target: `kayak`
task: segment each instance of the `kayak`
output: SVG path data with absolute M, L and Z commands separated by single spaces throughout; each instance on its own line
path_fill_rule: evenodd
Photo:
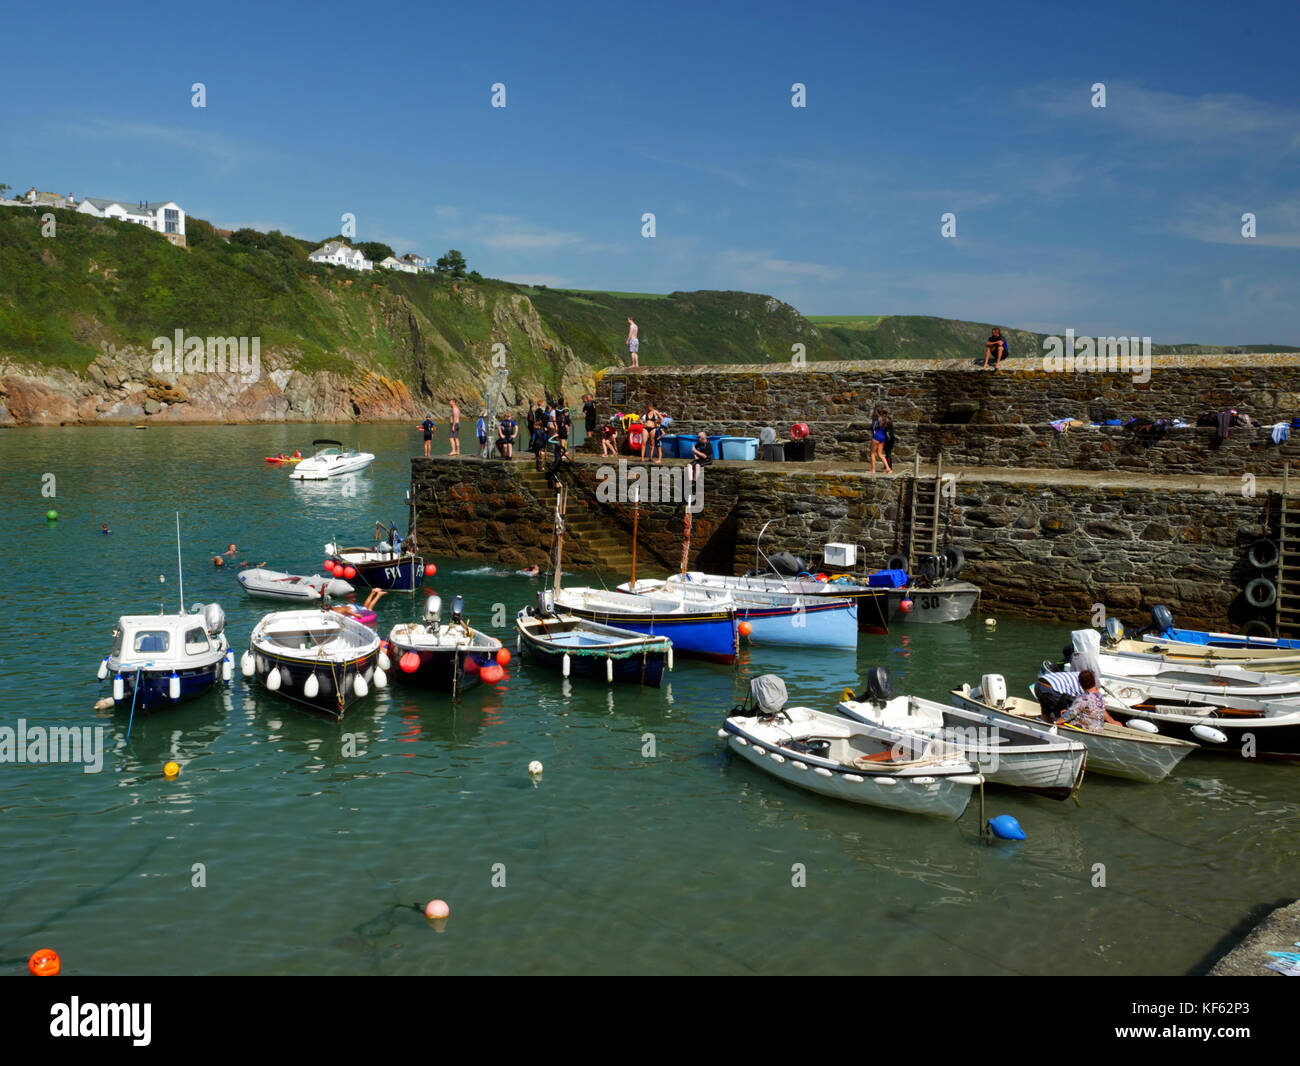
M 266 463 L 287 463 L 291 464 L 300 462 L 306 457 L 300 456 L 285 456 L 281 455 L 276 457 L 265 457 Z

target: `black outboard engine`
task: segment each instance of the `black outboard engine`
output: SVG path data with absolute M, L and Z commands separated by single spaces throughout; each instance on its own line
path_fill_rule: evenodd
M 882 704 L 892 698 L 892 684 L 888 669 L 881 667 L 872 667 L 867 672 L 867 683 L 865 692 L 866 700 L 873 703 Z
M 451 605 L 451 622 L 454 624 L 463 622 L 464 601 L 462 595 L 457 595 L 453 597 Z
M 1154 632 L 1162 634 L 1174 628 L 1174 619 L 1170 610 L 1166 605 L 1160 604 L 1152 607 L 1152 619 L 1154 626 Z

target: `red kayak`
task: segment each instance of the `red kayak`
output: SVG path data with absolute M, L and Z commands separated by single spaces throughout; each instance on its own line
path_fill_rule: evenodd
M 281 455 L 276 457 L 265 457 L 265 462 L 274 464 L 281 463 L 296 463 L 302 461 L 303 456 L 287 456 Z

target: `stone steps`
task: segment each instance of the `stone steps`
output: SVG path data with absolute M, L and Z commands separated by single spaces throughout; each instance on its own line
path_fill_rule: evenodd
M 586 500 L 570 497 L 565 527 L 566 533 L 578 541 L 601 570 L 622 573 L 631 571 L 631 549 L 610 531 Z M 551 500 L 555 497 L 544 473 L 538 473 L 534 465 L 517 471 L 525 484 L 541 499 Z

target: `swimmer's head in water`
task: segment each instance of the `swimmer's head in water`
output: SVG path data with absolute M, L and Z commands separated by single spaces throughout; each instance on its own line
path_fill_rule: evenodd
M 213 562 L 214 566 L 219 568 L 223 566 L 224 562 L 223 558 L 219 555 L 213 557 Z

